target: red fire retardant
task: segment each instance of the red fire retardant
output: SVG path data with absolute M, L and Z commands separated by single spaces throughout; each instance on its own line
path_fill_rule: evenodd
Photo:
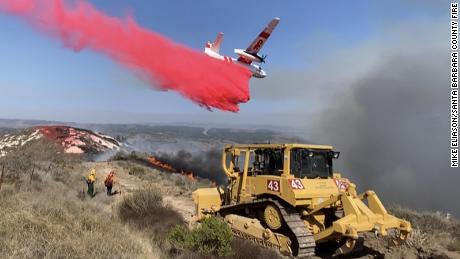
M 141 27 L 130 17 L 124 20 L 106 15 L 84 1 L 78 1 L 71 5 L 62 0 L 0 0 L 0 11 L 21 17 L 40 31 L 60 39 L 65 47 L 78 51 L 86 48 L 102 53 L 126 67 L 143 73 L 153 87 L 174 91 L 200 105 L 209 109 L 216 108 L 221 110 L 237 112 L 240 104 L 249 101 L 249 79 L 252 73 L 243 66 L 214 59 L 183 45 L 174 42 L 159 34 Z

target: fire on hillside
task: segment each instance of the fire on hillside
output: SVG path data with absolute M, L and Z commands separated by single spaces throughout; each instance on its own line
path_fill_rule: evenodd
M 164 170 L 165 171 L 172 173 L 179 173 L 185 176 L 189 181 L 193 183 L 197 181 L 197 177 L 196 174 L 190 171 L 185 171 L 181 169 L 180 170 L 175 168 L 171 165 L 167 163 L 161 161 L 154 156 L 149 156 L 147 159 L 148 163 L 153 166 Z M 214 181 L 213 184 L 214 186 Z

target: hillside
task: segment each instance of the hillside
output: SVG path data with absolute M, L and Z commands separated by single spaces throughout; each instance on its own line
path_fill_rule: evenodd
M 86 258 L 173 258 L 179 255 L 166 243 L 166 234 L 169 228 L 177 224 L 193 225 L 194 206 L 190 192 L 199 187 L 207 187 L 213 184 L 210 180 L 198 180 L 182 175 L 163 171 L 131 161 L 91 162 L 73 154 L 67 154 L 59 151 L 63 148 L 53 142 L 31 141 L 10 152 L 0 159 L 0 165 L 3 169 L 0 186 L 0 202 L 3 206 L 0 215 L 0 258 Z M 96 196 L 92 199 L 85 194 L 86 186 L 84 179 L 91 167 L 97 170 Z M 106 196 L 102 180 L 111 169 L 116 171 L 115 190 L 122 193 L 112 196 Z M 134 207 L 142 212 L 140 218 L 132 215 L 128 218 L 123 218 L 123 211 L 120 207 L 131 202 L 141 202 Z M 195 254 L 186 252 L 180 254 L 179 258 L 189 258 Z M 143 212 L 144 206 L 154 203 L 154 208 Z M 142 195 L 141 199 L 131 201 L 132 195 Z M 257 249 L 250 244 L 242 244 Z
M 197 188 L 213 186 L 214 182 L 196 175 L 200 172 L 189 173 L 177 170 L 171 170 L 152 161 L 150 155 L 138 153 L 120 153 L 109 160 L 96 162 L 78 152 L 67 152 L 79 147 L 84 153 L 112 151 L 123 144 L 115 145 L 114 138 L 88 130 L 71 128 L 35 128 L 0 137 L 4 146 L 8 146 L 0 160 L 1 177 L 0 190 L 0 258 L 110 258 L 217 258 L 213 255 L 203 256 L 199 250 L 176 249 L 168 242 L 168 233 L 176 225 L 195 227 L 194 214 L 195 206 L 191 198 L 191 192 Z M 388 240 L 369 234 L 364 237 L 362 249 L 348 256 L 353 258 L 460 258 L 460 224 L 458 220 L 439 213 L 419 212 L 397 206 L 388 207 L 397 216 L 410 220 L 414 228 L 413 235 L 403 247 L 388 246 Z M 236 238 L 231 244 L 233 255 L 226 258 L 283 258 L 277 251 L 262 248 Z M 92 167 L 97 170 L 96 197 L 90 198 L 86 193 L 85 176 Z M 113 169 L 116 173 L 115 189 L 121 194 L 106 196 L 103 179 Z M 327 247 L 318 251 L 321 257 L 331 257 Z
M 82 154 L 93 155 L 110 151 L 116 151 L 120 149 L 121 143 L 109 136 L 94 132 L 90 130 L 83 129 L 65 126 L 49 126 L 39 126 L 22 130 L 16 132 L 12 131 L 0 137 L 0 157 L 5 155 L 11 151 L 20 148 L 28 143 L 44 139 L 56 143 L 62 147 L 64 153 Z

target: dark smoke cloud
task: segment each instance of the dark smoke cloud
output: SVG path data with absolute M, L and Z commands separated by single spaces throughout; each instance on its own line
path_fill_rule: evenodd
M 181 150 L 176 153 L 157 153 L 153 155 L 161 161 L 167 163 L 171 165 L 176 169 L 180 171 L 181 170 L 188 172 L 192 172 L 201 178 L 205 178 L 216 181 L 219 184 L 224 184 L 227 182 L 227 178 L 225 174 L 222 169 L 221 162 L 221 150 L 216 149 L 212 149 L 205 152 L 191 153 L 185 150 Z
M 357 80 L 351 86 L 347 97 L 335 98 L 328 103 L 332 106 L 319 115 L 320 119 L 316 127 L 316 136 L 318 141 L 331 143 L 342 152 L 339 168 L 343 169 L 344 173 L 357 183 L 360 190 L 374 189 L 384 201 L 399 203 L 418 209 L 439 210 L 460 216 L 460 203 L 456 200 L 460 195 L 458 184 L 460 180 L 460 172 L 450 168 L 449 118 L 450 114 L 449 67 L 449 50 L 427 49 L 425 51 L 412 53 L 395 53 L 388 55 L 374 71 Z
M 276 100 L 301 102 L 293 112 L 304 112 L 293 119 L 291 124 L 305 129 L 304 137 L 316 143 L 332 144 L 342 154 L 335 168 L 355 182 L 360 191 L 374 189 L 385 203 L 397 203 L 419 210 L 436 210 L 453 213 L 460 218 L 460 203 L 455 199 L 460 196 L 460 191 L 457 185 L 460 180 L 460 170 L 451 169 L 449 163 L 449 101 L 450 97 L 449 86 L 449 15 L 446 8 L 443 16 L 434 20 L 432 16 L 396 23 L 390 22 L 378 30 L 374 36 L 353 46 L 324 52 L 325 56 L 312 67 L 303 71 L 272 71 L 262 87 L 253 91 L 254 99 Z

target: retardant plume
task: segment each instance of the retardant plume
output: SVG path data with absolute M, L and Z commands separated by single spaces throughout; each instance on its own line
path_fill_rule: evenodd
M 175 43 L 159 34 L 141 27 L 130 17 L 124 20 L 108 16 L 97 10 L 91 5 L 83 1 L 78 1 L 72 5 L 67 5 L 64 0 L 0 0 L 0 11 L 21 17 L 40 31 L 60 39 L 66 47 L 79 51 L 86 48 L 102 53 L 119 63 L 132 69 L 139 70 L 145 74 L 152 86 L 165 90 L 173 90 L 196 103 L 209 109 L 214 108 L 235 112 L 239 110 L 239 104 L 249 101 L 249 89 L 248 84 L 251 74 L 249 70 L 239 65 L 214 59 L 180 44 Z

